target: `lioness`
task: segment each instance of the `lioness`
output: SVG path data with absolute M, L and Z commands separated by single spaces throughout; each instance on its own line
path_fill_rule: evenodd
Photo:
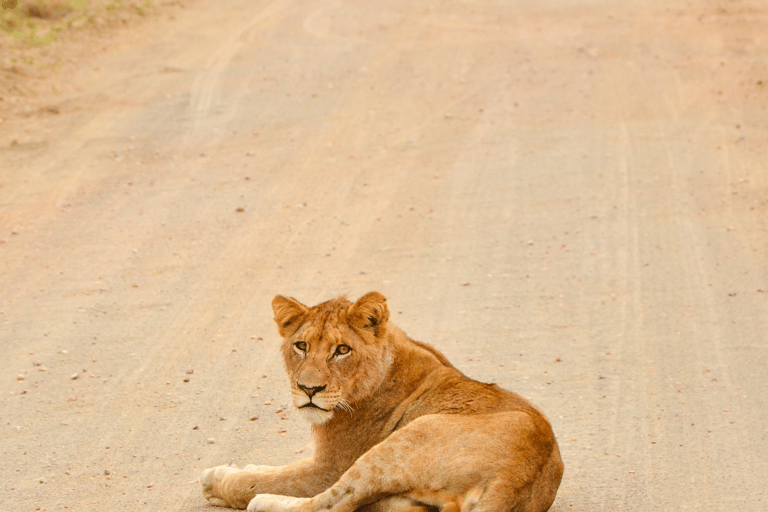
M 390 322 L 385 296 L 372 291 L 353 303 L 341 297 L 310 308 L 293 299 L 277 295 L 272 302 L 275 322 L 283 339 L 282 348 L 295 407 L 312 425 L 315 455 L 281 467 L 259 466 L 220 466 L 204 470 L 200 479 L 205 497 L 211 504 L 247 509 L 252 512 L 388 511 L 427 512 L 502 512 L 515 511 L 538 512 L 548 510 L 554 500 L 564 469 L 554 434 L 545 415 L 517 394 L 467 378 L 432 346 L 413 340 Z

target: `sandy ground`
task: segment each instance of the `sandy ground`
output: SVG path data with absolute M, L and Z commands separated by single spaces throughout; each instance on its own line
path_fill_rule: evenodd
M 515 390 L 538 404 L 552 419 L 567 470 L 553 511 L 767 511 L 768 432 L 768 7 L 760 0 L 589 0 L 447 1 L 228 1 L 196 0 L 177 13 L 140 24 L 67 70 L 67 84 L 46 100 L 53 107 L 3 120 L 0 134 L 0 511 L 210 511 L 193 481 L 203 468 L 227 462 L 281 464 L 300 456 L 309 432 L 291 409 L 268 302 L 280 292 L 313 304 L 341 293 L 380 290 L 388 296 L 395 322 L 414 337 L 434 344 L 468 375 Z

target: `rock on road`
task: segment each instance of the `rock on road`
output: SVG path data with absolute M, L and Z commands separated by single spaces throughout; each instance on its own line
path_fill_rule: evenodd
M 282 464 L 301 456 L 309 431 L 292 410 L 268 302 L 279 292 L 313 304 L 339 294 L 380 290 L 388 296 L 395 322 L 414 338 L 434 344 L 468 375 L 518 391 L 551 417 L 567 469 L 553 511 L 767 510 L 768 402 L 768 6 L 758 0 L 686 1 L 553 0 L 485 1 L 295 1 L 195 0 L 173 19 L 144 23 L 116 50 L 102 53 L 73 73 L 53 115 L 38 114 L 0 123 L 0 476 L 0 511 L 209 511 L 194 480 L 201 469 L 224 463 Z

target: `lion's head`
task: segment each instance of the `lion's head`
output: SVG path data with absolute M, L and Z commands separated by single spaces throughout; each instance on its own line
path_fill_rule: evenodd
M 290 380 L 294 404 L 311 423 L 321 424 L 331 419 L 335 412 L 343 410 L 352 411 L 357 403 L 371 396 L 382 382 L 389 363 L 389 358 L 385 341 L 389 313 L 384 295 L 377 292 L 370 292 L 353 304 L 344 297 L 325 302 L 310 308 L 291 298 L 276 296 L 272 302 L 274 317 L 279 333 L 283 338 L 282 351 Z

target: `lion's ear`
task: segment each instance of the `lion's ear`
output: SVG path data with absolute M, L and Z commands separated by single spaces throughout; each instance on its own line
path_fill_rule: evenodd
M 368 328 L 373 329 L 375 335 L 379 336 L 382 327 L 387 321 L 389 317 L 389 311 L 386 302 L 386 297 L 379 292 L 369 292 L 358 300 L 350 309 L 349 313 L 350 323 L 357 327 Z
M 272 301 L 272 306 L 274 314 L 274 321 L 276 322 L 280 336 L 284 338 L 288 337 L 295 333 L 306 317 L 309 309 L 295 299 L 278 295 Z

